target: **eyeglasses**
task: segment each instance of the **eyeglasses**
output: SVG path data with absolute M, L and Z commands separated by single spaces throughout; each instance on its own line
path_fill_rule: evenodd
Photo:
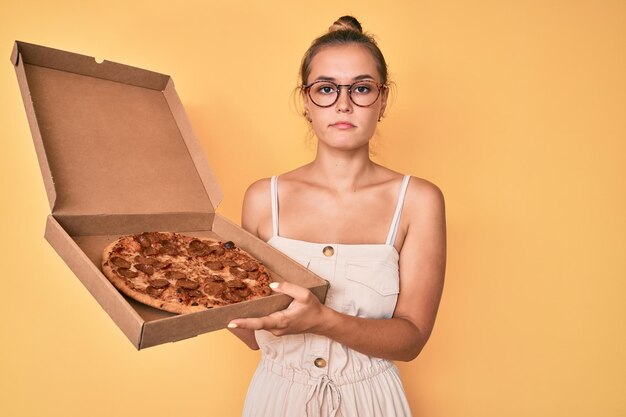
M 340 85 L 330 81 L 320 80 L 302 87 L 308 94 L 312 102 L 319 107 L 329 107 L 335 104 L 340 96 L 341 87 L 346 87 L 351 101 L 357 106 L 362 107 L 367 107 L 373 105 L 377 100 L 382 90 L 388 87 L 383 84 L 380 84 L 373 81 L 364 80 L 355 82 L 349 85 Z

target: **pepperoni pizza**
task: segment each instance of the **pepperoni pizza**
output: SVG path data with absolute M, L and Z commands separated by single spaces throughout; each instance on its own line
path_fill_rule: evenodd
M 262 297 L 270 294 L 270 276 L 264 265 L 230 241 L 223 243 L 219 241 L 205 238 L 198 238 L 171 232 L 147 232 L 121 237 L 105 248 L 102 259 L 102 270 L 105 275 L 117 289 L 133 299 L 156 308 L 175 313 L 189 313 Z

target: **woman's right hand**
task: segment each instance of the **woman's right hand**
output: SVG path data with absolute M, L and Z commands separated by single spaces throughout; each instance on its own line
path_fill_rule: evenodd
M 288 295 L 294 299 L 286 309 L 275 312 L 267 316 L 256 318 L 237 319 L 230 322 L 228 326 L 231 329 L 239 329 L 266 330 L 277 336 L 281 336 L 290 334 L 309 333 L 317 333 L 323 330 L 323 327 L 328 324 L 327 316 L 331 310 L 320 302 L 318 298 L 307 288 L 288 282 L 282 282 L 271 285 L 274 291 Z

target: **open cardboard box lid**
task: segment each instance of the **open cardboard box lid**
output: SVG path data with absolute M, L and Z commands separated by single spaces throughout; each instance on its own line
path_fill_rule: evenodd
M 265 315 L 287 306 L 291 299 L 280 294 L 196 313 L 176 315 L 148 307 L 122 296 L 100 271 L 101 249 L 121 235 L 151 230 L 176 231 L 198 236 L 230 240 L 262 261 L 269 269 L 274 280 L 281 281 L 284 276 L 308 288 L 323 301 L 327 290 L 327 282 L 214 212 L 223 197 L 169 76 L 108 61 L 98 63 L 91 57 L 17 41 L 10 59 L 15 67 L 52 213 L 47 220 L 46 238 L 88 289 L 138 349 L 194 336 L 198 334 L 222 328 L 233 318 Z
M 169 76 L 107 61 L 98 64 L 94 58 L 16 41 L 12 59 L 18 73 L 52 213 L 63 217 L 116 214 L 213 213 L 222 199 L 222 194 L 205 158 Z

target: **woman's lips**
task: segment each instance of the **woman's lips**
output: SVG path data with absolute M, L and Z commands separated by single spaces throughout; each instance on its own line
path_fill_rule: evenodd
M 343 122 L 338 122 L 331 124 L 331 128 L 332 127 L 342 130 L 353 128 L 356 126 L 349 122 L 345 122 L 341 121 Z

